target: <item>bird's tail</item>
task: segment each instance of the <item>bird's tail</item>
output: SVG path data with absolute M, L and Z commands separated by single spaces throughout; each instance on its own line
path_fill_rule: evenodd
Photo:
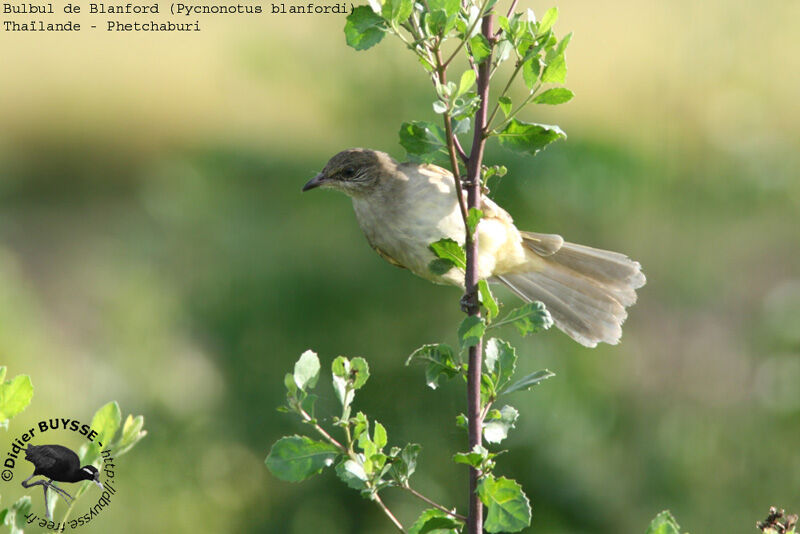
M 593 347 L 599 342 L 617 344 L 622 334 L 621 326 L 627 316 L 626 308 L 636 302 L 636 289 L 644 285 L 646 280 L 639 264 L 622 254 L 565 242 L 558 236 L 552 235 L 521 232 L 529 260 L 526 265 L 529 269 L 497 277 L 515 293 L 526 301 L 541 301 L 546 305 L 557 327 L 584 346 Z

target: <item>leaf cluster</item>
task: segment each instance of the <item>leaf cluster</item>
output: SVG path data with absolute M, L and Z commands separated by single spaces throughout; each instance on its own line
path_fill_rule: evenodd
M 386 34 L 395 35 L 414 53 L 431 78 L 436 95 L 432 111 L 445 117 L 445 126 L 452 121 L 452 134 L 454 138 L 470 132 L 480 100 L 476 85 L 479 66 L 490 60 L 489 81 L 493 79 L 500 65 L 508 61 L 513 62 L 513 69 L 498 95 L 481 135 L 485 138 L 496 137 L 501 146 L 517 152 L 533 155 L 554 141 L 566 138 L 566 134 L 557 126 L 525 121 L 518 116 L 528 104 L 559 105 L 570 101 L 574 94 L 563 86 L 567 73 L 566 50 L 571 40 L 571 33 L 559 38 L 555 35 L 554 26 L 558 18 L 558 9 L 550 8 L 539 21 L 530 8 L 524 13 L 497 14 L 495 0 L 463 2 L 456 0 L 370 0 L 369 4 L 355 8 L 347 18 L 345 33 L 347 44 L 358 50 L 367 50 L 382 41 Z M 399 133 L 400 143 L 412 159 L 424 162 L 453 163 L 449 158 L 448 133 L 445 128 L 429 121 L 410 121 L 402 124 Z M 479 31 L 479 21 L 487 14 L 495 14 L 500 28 L 489 38 Z M 468 61 L 469 67 L 451 81 L 447 81 L 446 70 L 459 55 Z M 521 100 L 515 103 L 510 95 L 512 84 L 521 75 L 526 94 Z M 498 111 L 502 111 L 503 119 L 494 124 Z
M 320 473 L 327 467 L 334 466 L 337 476 L 348 486 L 361 492 L 365 497 L 372 498 L 381 490 L 393 486 L 407 487 L 416 467 L 420 446 L 412 443 L 389 448 L 386 428 L 376 420 L 371 423 L 367 415 L 360 411 L 351 417 L 355 392 L 365 385 L 369 377 L 369 368 L 366 361 L 359 357 L 351 359 L 339 355 L 331 364 L 331 380 L 342 412 L 332 419 L 332 425 L 341 429 L 344 434 L 344 443 L 338 441 L 322 428 L 313 411 L 316 397 L 311 393 L 319 381 L 321 367 L 317 354 L 310 350 L 303 353 L 295 365 L 294 372 L 286 375 L 287 402 L 282 411 L 299 415 L 302 421 L 312 426 L 324 440 L 320 441 L 306 436 L 293 436 L 283 437 L 275 443 L 266 459 L 267 468 L 278 478 L 292 482 L 298 482 Z

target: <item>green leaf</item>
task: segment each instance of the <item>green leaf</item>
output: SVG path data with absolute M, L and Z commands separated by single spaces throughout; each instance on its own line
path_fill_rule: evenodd
M 332 363 L 332 380 L 335 393 L 343 407 L 343 412 L 342 419 L 347 419 L 349 416 L 349 409 L 354 397 L 354 391 L 350 377 L 350 372 L 351 366 L 349 360 L 343 356 L 338 356 Z
M 4 383 L 7 372 L 7 367 L 5 366 L 0 366 L 0 384 Z
M 497 392 L 495 389 L 494 381 L 491 375 L 485 372 L 481 373 L 480 390 L 480 399 L 481 405 L 485 405 L 494 401 L 497 396 Z
M 13 504 L 10 508 L 3 510 L 2 519 L 2 523 L 9 527 L 11 534 L 23 534 L 24 528 L 28 526 L 27 520 L 25 516 L 30 514 L 32 506 L 31 496 L 23 496 Z
M 351 368 L 350 373 L 352 380 L 354 389 L 357 390 L 364 386 L 370 375 L 367 361 L 363 358 L 359 357 L 354 357 L 351 362 Z
M 487 442 L 497 444 L 507 437 L 509 430 L 513 428 L 520 413 L 513 407 L 507 405 L 498 410 L 490 410 L 487 416 L 484 420 L 483 429 L 484 436 Z
M 491 453 L 484 447 L 480 445 L 475 445 L 471 451 L 467 453 L 458 453 L 454 454 L 453 459 L 454 463 L 468 465 L 477 469 L 489 469 L 493 464 L 492 460 L 498 455 L 494 453 Z
M 474 207 L 470 207 L 468 212 L 467 221 L 467 226 L 469 230 L 470 234 L 474 234 L 478 224 L 483 216 L 483 211 L 479 209 Z
M 555 374 L 550 371 L 545 369 L 527 375 L 519 380 L 508 386 L 503 393 L 506 394 L 520 390 L 528 390 L 545 380 L 555 376 Z
M 379 43 L 384 36 L 386 29 L 386 25 L 384 19 L 373 11 L 370 7 L 365 5 L 357 7 L 347 16 L 346 22 L 344 30 L 347 44 L 357 50 L 366 50 Z
M 452 269 L 456 267 L 451 261 L 439 258 L 431 261 L 428 265 L 428 269 L 435 275 L 442 276 L 449 272 Z
M 120 407 L 116 401 L 111 401 L 102 407 L 95 413 L 91 423 L 90 427 L 98 433 L 95 442 L 99 447 L 108 446 L 119 428 L 120 428 L 122 417 Z
M 416 469 L 417 463 L 417 458 L 422 446 L 417 444 L 411 443 L 405 445 L 402 450 L 397 451 L 392 456 L 392 462 L 390 470 L 390 474 L 400 485 L 406 485 Z
M 431 11 L 441 10 L 445 12 L 448 17 L 456 14 L 459 12 L 461 5 L 460 0 L 428 0 L 428 5 Z
M 659 513 L 650 524 L 645 534 L 680 534 L 680 527 L 670 512 L 671 511 L 666 510 Z
M 367 417 L 364 413 L 359 411 L 354 418 L 349 421 L 353 424 L 353 435 L 352 437 L 353 441 L 358 441 L 363 433 L 368 433 L 369 429 L 369 421 Z
M 121 436 L 116 444 L 116 450 L 114 456 L 119 456 L 127 452 L 143 438 L 147 435 L 147 431 L 143 430 L 144 419 L 142 415 L 134 417 L 129 413 L 123 426 Z
M 379 452 L 386 446 L 387 442 L 387 434 L 384 426 L 380 422 L 375 422 L 373 434 L 373 442 L 378 450 Z
M 486 324 L 483 318 L 476 316 L 468 316 L 463 320 L 458 329 L 458 337 L 461 348 L 464 349 L 477 345 L 484 334 L 486 329 Z
M 398 23 L 405 22 L 411 15 L 413 8 L 413 0 L 386 0 L 386 2 L 382 7 L 382 14 L 385 19 Z
M 508 324 L 513 324 L 518 331 L 523 337 L 530 334 L 537 333 L 543 330 L 549 329 L 553 323 L 552 318 L 542 302 L 536 301 L 537 302 L 528 303 L 515 309 L 510 312 L 503 318 L 490 326 L 492 328 L 502 326 Z
M 421 362 L 427 364 L 425 374 L 426 384 L 432 389 L 437 389 L 443 378 L 449 379 L 459 375 L 459 367 L 456 362 L 456 355 L 454 350 L 449 346 L 445 344 L 429 344 L 421 347 L 409 356 L 406 362 L 406 366 L 414 362 Z
M 506 96 L 498 98 L 498 101 L 500 108 L 503 112 L 506 117 L 507 117 L 511 110 L 512 106 L 512 102 L 510 98 Z
M 570 101 L 575 96 L 571 90 L 564 88 L 552 88 L 540 94 L 534 98 L 533 102 L 538 104 L 557 105 Z
M 466 431 L 467 429 L 468 431 L 468 420 L 466 416 L 462 413 L 457 416 L 456 417 L 456 427 Z
M 299 482 L 319 473 L 326 467 L 332 465 L 339 452 L 335 445 L 319 441 L 315 441 L 308 437 L 295 435 L 281 438 L 272 447 L 265 461 L 267 467 L 273 475 L 282 480 L 292 482 Z
M 433 162 L 440 154 L 446 155 L 446 136 L 444 130 L 437 125 L 429 122 L 421 121 L 416 121 L 409 123 L 403 123 L 399 132 L 400 142 L 410 156 L 413 156 L 424 162 L 429 163 Z
M 19 375 L 10 380 L 0 383 L 0 421 L 5 421 L 19 414 L 30 404 L 33 394 L 33 387 L 30 379 L 28 375 Z M 5 375 L 5 368 L 3 368 L 3 375 L 3 379 Z
M 539 24 L 538 29 L 538 34 L 540 35 L 545 33 L 553 27 L 558 18 L 558 10 L 555 6 L 547 10 Z
M 338 477 L 350 488 L 361 491 L 365 490 L 367 486 L 368 477 L 363 467 L 359 464 L 351 459 L 347 459 L 337 464 L 335 469 Z
M 472 88 L 476 81 L 476 75 L 473 69 L 469 69 L 464 71 L 460 79 L 459 87 L 456 96 L 462 95 L 468 91 Z
M 514 348 L 508 343 L 502 340 L 495 338 L 490 338 L 486 344 L 485 351 L 485 356 L 486 372 L 491 373 L 494 385 L 494 389 L 500 393 L 510 380 L 515 370 L 517 358 Z
M 549 60 L 543 72 L 541 79 L 543 83 L 564 83 L 566 79 L 567 70 L 565 56 L 562 53 L 550 61 Z
M 517 532 L 529 526 L 531 521 L 531 507 L 528 499 L 523 492 L 521 487 L 517 482 L 503 477 L 496 479 L 491 475 L 487 475 L 480 480 L 477 490 L 480 498 L 487 508 L 487 513 L 484 525 L 484 530 L 489 533 L 508 532 Z
M 410 528 L 408 534 L 458 534 L 463 527 L 463 523 L 440 510 L 436 509 L 428 509 L 424 511 Z
M 510 41 L 506 40 L 501 40 L 496 44 L 495 51 L 495 55 L 493 61 L 494 66 L 498 65 L 506 60 L 514 49 L 513 45 Z
M 480 64 L 490 56 L 491 52 L 491 48 L 487 38 L 481 34 L 477 34 L 469 40 L 470 47 L 472 54 L 472 56 L 476 64 Z
M 454 27 L 457 19 L 455 15 L 459 12 L 461 5 L 459 0 L 429 0 L 427 6 L 430 10 L 427 18 L 426 23 L 431 33 L 435 35 L 445 35 Z
M 499 313 L 499 307 L 497 302 L 491 292 L 488 282 L 484 279 L 483 279 L 478 282 L 478 289 L 482 305 L 487 309 L 487 322 L 491 322 Z
M 534 88 L 539 78 L 539 75 L 541 71 L 541 67 L 540 60 L 538 55 L 534 55 L 529 58 L 523 63 L 522 72 L 525 85 L 531 90 Z
M 305 391 L 313 389 L 318 382 L 320 371 L 320 363 L 317 354 L 310 350 L 306 350 L 295 364 L 293 377 L 295 383 L 300 390 Z
M 429 245 L 429 249 L 440 259 L 449 261 L 452 265 L 462 269 L 466 269 L 466 255 L 462 246 L 451 238 L 444 238 Z
M 295 398 L 297 395 L 298 388 L 292 373 L 286 373 L 284 377 L 284 384 L 287 390 L 287 398 Z
M 500 144 L 506 148 L 531 155 L 535 155 L 537 152 L 556 140 L 566 138 L 566 134 L 557 126 L 529 123 L 516 119 L 512 119 L 498 135 Z
M 570 42 L 573 35 L 571 31 L 560 40 L 554 51 L 556 55 L 563 55 L 567 47 Z
M 456 134 L 463 134 L 468 133 L 470 128 L 471 122 L 469 117 L 459 120 L 454 120 L 453 133 Z

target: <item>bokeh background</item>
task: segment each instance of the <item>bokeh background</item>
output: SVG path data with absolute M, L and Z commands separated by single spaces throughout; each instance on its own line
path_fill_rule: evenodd
M 465 471 L 448 460 L 466 438 L 452 423 L 463 407 L 463 387 L 455 381 L 436 393 L 424 386 L 421 369 L 404 367 L 405 357 L 423 342 L 455 341 L 459 292 L 427 283 L 382 262 L 365 243 L 345 198 L 330 192 L 300 193 L 300 186 L 342 147 L 369 146 L 404 157 L 396 135 L 402 120 L 434 120 L 430 85 L 412 56 L 391 39 L 365 53 L 345 47 L 341 15 L 202 18 L 205 30 L 196 34 L 0 34 L 0 361 L 13 374 L 30 373 L 35 387 L 34 403 L 10 425 L 9 438 L 40 418 L 61 415 L 89 419 L 96 408 L 116 398 L 125 413 L 144 414 L 149 435 L 120 462 L 117 502 L 92 525 L 96 532 L 378 533 L 394 531 L 376 508 L 342 486 L 331 471 L 299 486 L 278 481 L 262 465 L 270 446 L 280 436 L 307 430 L 275 409 L 283 400 L 282 378 L 302 351 L 313 347 L 327 366 L 337 354 L 366 356 L 374 373 L 356 405 L 386 425 L 392 445 L 413 441 L 424 444 L 416 485 L 446 504 L 464 506 Z M 530 110 L 528 118 L 561 125 L 570 137 L 530 160 L 493 148 L 487 162 L 507 164 L 510 173 L 492 191 L 523 229 L 560 233 L 572 241 L 625 252 L 642 263 L 648 278 L 618 346 L 583 349 L 556 330 L 515 342 L 524 373 L 547 367 L 559 375 L 534 391 L 511 399 L 522 413 L 498 470 L 521 481 L 534 505 L 533 533 L 637 533 L 661 509 L 670 508 L 691 533 L 750 532 L 772 504 L 800 512 L 800 165 L 800 43 L 797 36 L 800 3 L 790 1 L 561 1 L 557 32 L 575 31 L 568 53 L 568 85 L 577 97 L 564 107 Z M 411 521 L 421 507 L 400 490 L 387 490 L 385 499 L 404 521 Z M 321 399 L 331 414 L 336 399 L 326 385 Z M 552 4 L 536 1 L 520 4 L 541 13 Z M 5 504 L 22 494 L 3 486 Z

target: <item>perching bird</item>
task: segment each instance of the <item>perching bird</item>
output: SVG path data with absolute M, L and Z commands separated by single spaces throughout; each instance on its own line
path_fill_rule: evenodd
M 508 213 L 484 195 L 481 200 L 483 216 L 477 227 L 479 276 L 493 282 L 501 282 L 526 301 L 540 301 L 545 304 L 558 328 L 583 345 L 593 348 L 599 342 L 616 344 L 621 336 L 621 326 L 627 316 L 626 308 L 636 301 L 635 289 L 644 285 L 646 281 L 638 263 L 621 254 L 566 242 L 558 235 L 518 231 Z M 432 273 L 428 266 L 436 257 L 428 246 L 443 238 L 450 238 L 463 245 L 465 238 L 465 227 L 454 191 L 455 183 L 451 172 L 434 165 L 397 162 L 384 152 L 357 148 L 343 151 L 331 158 L 322 171 L 304 185 L 303 192 L 318 187 L 339 190 L 351 197 L 357 220 L 369 243 L 386 260 L 432 282 L 464 286 L 464 273 L 455 268 L 442 275 Z
M 50 514 L 47 502 L 47 488 L 51 489 L 66 499 L 72 500 L 72 496 L 62 489 L 54 485 L 53 481 L 71 483 L 86 480 L 91 480 L 103 490 L 103 487 L 99 480 L 99 470 L 91 465 L 81 467 L 78 455 L 68 448 L 60 445 L 44 445 L 38 446 L 28 445 L 25 454 L 25 459 L 34 464 L 35 468 L 34 473 L 20 484 L 26 488 L 42 484 L 44 493 L 46 515 L 49 520 Z M 36 475 L 43 475 L 47 480 L 41 480 L 31 483 L 27 482 Z

